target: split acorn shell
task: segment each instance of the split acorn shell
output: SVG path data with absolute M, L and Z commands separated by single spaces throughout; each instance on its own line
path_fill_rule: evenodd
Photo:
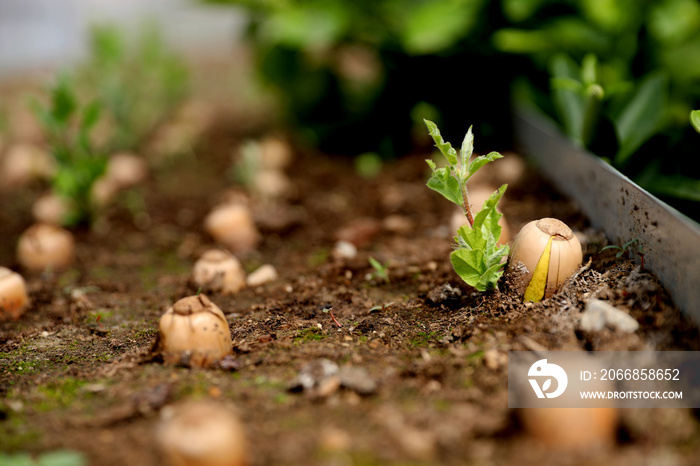
M 508 265 L 508 273 L 511 278 L 511 282 L 519 293 L 524 296 L 524 301 L 538 301 L 543 298 L 548 298 L 558 291 L 561 286 L 581 265 L 583 256 L 581 244 L 571 229 L 563 222 L 554 218 L 543 218 L 528 223 L 520 231 L 514 240 Z M 549 250 L 549 255 L 545 254 Z

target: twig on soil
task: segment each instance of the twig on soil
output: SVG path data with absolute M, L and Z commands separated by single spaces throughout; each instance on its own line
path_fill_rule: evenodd
M 559 292 L 556 294 L 561 295 L 568 292 L 570 287 L 574 284 L 578 277 L 587 270 L 589 269 L 592 262 L 592 258 L 589 258 L 588 262 L 580 268 L 566 280 Z

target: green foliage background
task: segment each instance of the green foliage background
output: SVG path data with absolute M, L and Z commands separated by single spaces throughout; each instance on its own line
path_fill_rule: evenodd
M 247 37 L 254 49 L 260 78 L 277 93 L 288 122 L 324 151 L 354 155 L 363 152 L 377 152 L 386 157 L 404 154 L 415 145 L 416 128 L 424 117 L 436 121 L 448 139 L 459 137 L 472 123 L 483 144 L 500 150 L 510 145 L 512 105 L 532 105 L 561 124 L 562 130 L 576 143 L 603 157 L 657 196 L 692 201 L 684 206 L 696 209 L 700 196 L 700 172 L 692 160 L 698 153 L 697 136 L 688 119 L 689 111 L 700 107 L 700 1 L 687 0 L 383 0 L 205 0 L 239 6 L 250 18 Z M 343 63 L 348 56 L 374 70 L 365 78 L 348 72 Z

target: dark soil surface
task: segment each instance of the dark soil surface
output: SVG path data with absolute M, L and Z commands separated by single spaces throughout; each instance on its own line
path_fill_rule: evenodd
M 259 136 L 269 129 L 263 118 L 249 119 L 231 105 L 214 107 L 218 113 L 191 151 L 167 161 L 153 162 L 148 182 L 120 196 L 93 228 L 74 229 L 78 252 L 73 267 L 60 273 L 35 274 L 21 270 L 14 256 L 17 238 L 32 222 L 29 206 L 45 187 L 38 184 L 0 195 L 0 264 L 21 271 L 28 283 L 32 304 L 20 319 L 0 322 L 0 452 L 42 452 L 65 448 L 83 452 L 94 466 L 163 464 L 153 436 L 163 407 L 191 398 L 210 398 L 235 405 L 248 433 L 252 465 L 671 464 L 696 464 L 700 455 L 700 424 L 695 412 L 685 409 L 628 409 L 621 412 L 613 447 L 564 452 L 536 443 L 521 426 L 516 412 L 507 408 L 507 352 L 511 350 L 699 350 L 698 329 L 683 318 L 655 277 L 633 262 L 599 250 L 608 243 L 603 232 L 592 231 L 573 203 L 563 198 L 530 168 L 509 187 L 501 207 L 514 234 L 529 220 L 555 216 L 568 224 L 584 238 L 586 268 L 560 294 L 536 304 L 523 304 L 503 281 L 498 291 L 479 293 L 462 282 L 449 264 L 451 205 L 426 187 L 426 149 L 386 163 L 379 176 L 368 179 L 357 175 L 352 160 L 296 148 L 292 165 L 286 170 L 294 190 L 273 204 L 248 196 L 264 239 L 253 253 L 240 257 L 248 273 L 264 263 L 273 264 L 280 275 L 276 281 L 229 296 L 207 294 L 225 312 L 233 338 L 234 358 L 221 367 L 206 369 L 163 365 L 154 350 L 160 315 L 179 298 L 198 293 L 190 278 L 192 264 L 204 250 L 217 245 L 203 229 L 203 217 L 229 192 L 248 193 L 229 178 L 233 149 L 246 138 Z M 630 313 L 641 325 L 636 333 L 580 331 L 578 319 L 587 298 L 597 296 Z M 342 384 L 300 390 L 294 381 L 305 365 L 324 359 L 360 370 Z M 359 244 L 356 258 L 335 257 L 332 247 L 346 233 Z M 377 277 L 368 257 L 388 265 L 388 282 Z M 500 181 L 494 171 L 476 182 Z M 322 310 L 330 305 L 340 327 Z

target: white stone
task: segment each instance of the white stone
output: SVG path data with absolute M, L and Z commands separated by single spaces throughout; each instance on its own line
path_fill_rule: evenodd
M 274 266 L 269 264 L 265 264 L 260 267 L 249 275 L 246 280 L 248 286 L 255 287 L 277 280 L 278 274 Z
M 587 302 L 586 307 L 581 316 L 580 325 L 581 329 L 587 331 L 599 331 L 606 327 L 624 332 L 635 332 L 639 327 L 639 323 L 632 316 L 602 300 L 592 299 Z
M 342 240 L 335 243 L 332 255 L 337 258 L 342 259 L 351 259 L 357 257 L 357 247 L 353 244 L 347 241 Z

